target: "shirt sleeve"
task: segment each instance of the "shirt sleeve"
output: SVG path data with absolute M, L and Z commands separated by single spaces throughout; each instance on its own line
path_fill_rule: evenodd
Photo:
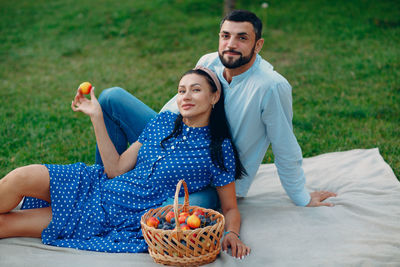
M 275 159 L 275 164 L 277 168 L 281 183 L 288 195 L 295 204 L 301 206 L 306 206 L 310 200 L 310 194 L 305 188 L 305 177 L 302 165 L 302 151 L 293 132 L 292 125 L 292 89 L 289 83 L 285 82 L 281 82 L 276 84 L 268 91 L 263 104 L 265 108 L 262 113 L 262 118 L 266 127 L 267 136 L 271 142 L 272 149 Z
M 161 122 L 161 121 L 170 119 L 170 115 L 171 116 L 169 112 L 163 112 L 158 114 L 148 122 L 146 126 L 138 138 L 138 141 L 143 144 L 148 138 L 150 133 L 153 131 L 156 124 Z
M 221 169 L 217 166 L 214 164 L 212 164 L 211 171 L 213 176 L 212 181 L 212 185 L 215 186 L 223 186 L 231 183 L 235 181 L 235 170 L 236 168 L 234 154 L 232 144 L 230 140 L 229 139 L 225 139 L 222 144 L 222 152 L 223 156 L 224 164 L 226 171 Z
M 204 55 L 200 58 L 196 64 L 196 66 L 204 66 L 206 65 L 205 62 L 207 58 L 208 54 Z

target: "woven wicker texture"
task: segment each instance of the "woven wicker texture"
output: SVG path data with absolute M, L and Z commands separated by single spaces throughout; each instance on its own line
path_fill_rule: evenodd
M 143 215 L 141 219 L 141 226 L 144 237 L 148 245 L 148 249 L 149 253 L 156 263 L 177 266 L 197 266 L 209 263 L 215 260 L 221 249 L 220 241 L 224 230 L 225 220 L 223 215 L 211 209 L 201 209 L 205 212 L 206 216 L 212 220 L 217 220 L 214 225 L 204 227 L 191 230 L 182 230 L 179 223 L 178 216 L 181 212 L 190 212 L 201 207 L 195 206 L 189 206 L 189 196 L 187 186 L 185 180 L 180 180 L 177 186 L 175 194 L 174 204 L 150 210 Z M 170 211 L 174 211 L 176 226 L 174 230 L 169 230 L 157 229 L 146 224 L 147 220 L 151 217 L 163 217 Z M 184 205 L 178 203 L 179 194 L 182 183 L 185 191 Z

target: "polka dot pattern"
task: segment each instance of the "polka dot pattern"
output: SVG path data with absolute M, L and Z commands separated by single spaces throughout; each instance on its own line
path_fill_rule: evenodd
M 48 168 L 50 175 L 50 182 L 51 204 L 53 215 L 52 221 L 42 233 L 42 240 L 44 244 L 95 251 L 110 252 L 143 252 L 147 250 L 147 246 L 141 232 L 140 225 L 140 218 L 149 208 L 157 208 L 169 197 L 174 197 L 176 185 L 180 179 L 185 179 L 190 193 L 202 190 L 210 184 L 217 186 L 223 186 L 234 181 L 235 162 L 231 143 L 228 139 L 223 142 L 223 155 L 227 172 L 221 170 L 212 163 L 209 150 L 210 138 L 208 127 L 195 128 L 184 125 L 182 133 L 176 137 L 164 142 L 164 149 L 160 146 L 161 141 L 172 132 L 175 119 L 177 115 L 169 112 L 165 112 L 160 114 L 149 123 L 139 138 L 139 142 L 143 144 L 139 152 L 136 166 L 133 170 L 112 179 L 108 179 L 103 167 L 99 165 L 88 166 L 83 163 L 77 163 L 69 165 L 44 165 Z M 49 203 L 33 198 L 26 198 L 22 209 L 37 208 L 49 206 Z M 185 195 L 182 189 L 181 196 Z

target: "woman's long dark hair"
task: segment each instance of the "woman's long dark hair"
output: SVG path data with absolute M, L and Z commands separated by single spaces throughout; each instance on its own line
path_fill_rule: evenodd
M 226 172 L 227 170 L 224 164 L 224 159 L 222 151 L 222 145 L 223 141 L 227 138 L 231 140 L 234 154 L 236 168 L 235 171 L 235 179 L 240 179 L 242 175 L 248 174 L 247 173 L 241 162 L 235 145 L 232 140 L 231 134 L 229 128 L 224 107 L 224 99 L 223 88 L 220 94 L 220 99 L 214 106 L 211 112 L 209 122 L 209 126 L 211 138 L 210 147 L 210 152 L 212 161 L 215 165 L 221 169 Z M 217 92 L 217 88 L 214 82 L 208 74 L 204 71 L 200 69 L 192 69 L 183 74 L 182 77 L 183 77 L 189 74 L 196 74 L 201 76 L 205 78 L 211 87 L 213 93 Z M 174 128 L 170 135 L 163 139 L 161 145 L 162 147 L 164 142 L 173 137 L 177 137 L 182 131 L 182 117 L 180 113 L 175 121 Z

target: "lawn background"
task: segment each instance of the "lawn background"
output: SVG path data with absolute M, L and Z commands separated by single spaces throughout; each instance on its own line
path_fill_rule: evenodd
M 97 96 L 106 87 L 121 86 L 158 111 L 168 99 L 174 95 L 180 75 L 195 64 L 201 55 L 217 50 L 219 23 L 222 15 L 223 1 L 201 0 L 140 0 L 134 1 L 94 0 L 12 1 L 0 0 L 0 177 L 18 166 L 34 163 L 53 163 L 62 164 L 80 161 L 93 165 L 95 140 L 89 117 L 70 110 L 70 104 L 78 85 L 84 81 L 93 82 Z M 328 152 L 377 147 L 399 179 L 400 173 L 400 1 L 364 1 L 360 0 L 318 1 L 314 0 L 270 1 L 267 9 L 260 8 L 263 1 L 237 1 L 237 7 L 253 11 L 263 19 L 265 44 L 261 53 L 293 86 L 294 131 L 302 148 L 304 158 Z M 274 162 L 270 148 L 263 162 Z

